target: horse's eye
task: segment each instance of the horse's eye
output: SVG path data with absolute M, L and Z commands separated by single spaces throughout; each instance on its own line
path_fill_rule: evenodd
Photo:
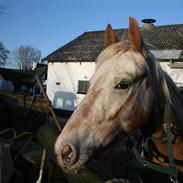
M 130 84 L 130 82 L 126 82 L 122 81 L 117 85 L 116 86 L 115 88 L 117 89 L 121 89 L 124 90 L 128 88 L 129 88 Z

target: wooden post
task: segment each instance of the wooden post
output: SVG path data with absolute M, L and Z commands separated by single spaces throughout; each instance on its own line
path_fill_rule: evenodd
M 62 130 L 58 120 L 56 116 L 54 111 L 53 110 L 52 105 L 51 107 L 51 103 L 47 95 L 41 82 L 39 77 L 36 75 L 35 74 L 35 79 L 36 79 L 39 86 L 43 94 L 43 95 L 47 102 L 49 107 L 49 109 L 53 117 L 57 127 L 60 131 L 61 133 Z

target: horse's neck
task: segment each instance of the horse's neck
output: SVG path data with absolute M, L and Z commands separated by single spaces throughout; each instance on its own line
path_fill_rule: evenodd
M 182 111 L 183 103 L 182 96 L 181 96 L 173 82 L 168 77 L 167 84 L 168 88 L 170 96 L 169 95 L 170 99 L 165 96 L 165 102 L 163 112 L 163 114 L 159 116 L 158 124 L 153 133 L 152 132 L 152 136 L 156 139 L 160 139 L 162 141 L 165 137 L 167 141 L 167 132 L 165 128 L 166 125 L 170 125 L 172 140 L 172 145 L 174 158 L 177 162 L 182 161 L 181 165 L 180 165 L 176 163 L 177 168 L 183 173 L 183 150 L 182 152 L 183 146 L 183 137 L 182 139 L 183 131 L 183 109 Z M 169 163 L 160 161 L 161 160 L 163 160 L 163 156 L 167 156 L 168 152 L 168 147 L 166 143 L 159 143 L 155 141 L 155 144 L 159 153 L 160 158 L 159 156 L 158 158 L 153 157 L 153 161 L 157 163 L 162 164 L 166 166 L 169 165 L 167 164 Z M 168 110 L 167 108 L 167 104 L 166 103 L 167 99 L 170 101 L 172 106 L 168 106 Z M 171 117 L 166 117 L 169 116 Z

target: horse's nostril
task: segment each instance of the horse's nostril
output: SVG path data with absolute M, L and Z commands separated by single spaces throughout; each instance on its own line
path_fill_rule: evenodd
M 70 165 L 74 163 L 75 159 L 75 157 L 76 157 L 72 147 L 70 145 L 66 145 L 63 149 L 61 153 L 62 153 L 62 158 L 65 164 L 70 164 Z
M 66 145 L 63 150 L 62 152 L 64 156 L 71 156 L 72 152 L 72 148 L 68 145 Z

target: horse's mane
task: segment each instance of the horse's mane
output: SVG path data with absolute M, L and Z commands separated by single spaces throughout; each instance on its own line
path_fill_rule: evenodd
M 183 136 L 183 110 L 182 112 L 183 105 L 183 101 L 182 97 L 175 84 L 172 80 L 167 73 L 164 73 L 165 77 L 164 88 L 165 88 L 164 91 L 168 91 L 171 101 L 173 108 L 174 112 L 175 110 L 174 114 L 177 124 L 179 127 L 181 132 L 181 136 Z
M 135 50 L 134 46 L 127 41 L 122 41 L 118 43 L 110 46 L 106 48 L 101 52 L 96 61 L 97 65 L 97 68 L 109 59 L 115 55 L 120 52 L 124 53 L 130 49 Z
M 183 99 L 176 85 L 169 75 L 162 69 L 160 63 L 149 51 L 145 50 L 147 59 L 147 67 L 149 71 L 150 76 L 148 77 L 152 78 L 152 81 L 156 82 L 155 85 L 156 94 L 158 98 L 158 100 L 162 101 L 162 97 L 168 99 L 171 104 L 172 104 L 173 112 L 173 116 L 175 119 L 176 123 L 180 129 L 182 137 L 183 135 L 183 110 L 182 112 L 183 104 Z

